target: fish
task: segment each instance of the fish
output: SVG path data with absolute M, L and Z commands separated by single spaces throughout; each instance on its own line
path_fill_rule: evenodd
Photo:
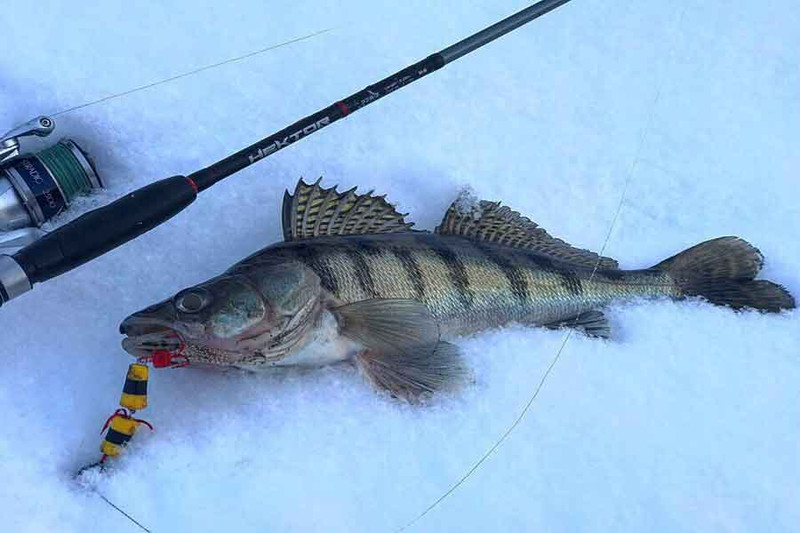
M 120 325 L 124 349 L 137 358 L 146 358 L 156 350 L 178 352 L 193 366 L 258 370 L 287 366 L 319 366 L 352 360 L 375 389 L 415 403 L 442 391 L 455 390 L 471 379 L 453 339 L 514 323 L 550 328 L 573 327 L 593 337 L 610 338 L 612 330 L 602 308 L 617 302 L 665 298 L 673 299 L 700 298 L 716 305 L 774 313 L 795 308 L 795 300 L 785 288 L 771 281 L 755 279 L 765 262 L 760 251 L 744 240 L 730 235 L 706 241 L 645 269 L 621 270 L 614 259 L 570 245 L 499 202 L 459 197 L 447 210 L 440 225 L 433 232 L 416 230 L 384 197 L 322 187 L 319 180 L 312 184 L 300 179 L 293 193 L 285 192 L 282 213 L 284 240 L 258 251 L 212 279 L 179 291 L 173 296 L 127 317 Z

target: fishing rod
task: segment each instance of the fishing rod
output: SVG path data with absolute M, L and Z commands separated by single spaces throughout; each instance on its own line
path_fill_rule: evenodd
M 91 211 L 45 235 L 12 254 L 0 254 L 0 305 L 32 289 L 34 284 L 41 283 L 75 268 L 149 231 L 177 214 L 193 202 L 198 194 L 220 181 L 381 98 L 431 73 L 570 1 L 566 0 L 543 0 L 516 13 L 301 120 L 207 167 L 186 176 L 175 176 L 154 182 L 128 194 L 105 206 Z M 70 147 L 70 154 L 64 153 L 58 161 L 49 165 L 41 157 L 25 156 L 15 160 L 8 167 L 0 167 L 18 187 L 17 192 L 33 192 L 21 202 L 32 212 L 52 204 L 67 183 L 94 173 L 80 149 Z M 19 136 L 41 135 L 53 126 L 47 117 L 40 117 L 33 126 L 13 136 L 6 135 L 0 142 L 0 163 L 18 154 Z M 53 186 L 43 191 L 42 182 Z M 0 210 L 4 206 L 0 197 Z

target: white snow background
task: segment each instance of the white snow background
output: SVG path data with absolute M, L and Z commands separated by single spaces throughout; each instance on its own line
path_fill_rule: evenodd
M 212 188 L 184 213 L 141 238 L 35 290 L 0 310 L 2 345 L 0 460 L 0 531 L 137 531 L 136 527 L 71 477 L 78 468 L 99 458 L 100 425 L 116 407 L 130 357 L 119 348 L 118 324 L 126 315 L 218 273 L 245 256 L 280 238 L 279 211 L 282 195 L 299 177 L 383 192 L 421 228 L 432 228 L 463 186 L 485 199 L 502 200 L 571 244 L 600 249 L 629 177 L 627 196 L 606 251 L 626 268 L 647 267 L 699 241 L 736 234 L 758 245 L 768 260 L 763 274 L 800 296 L 800 149 L 800 8 L 795 0 L 635 2 L 585 0 L 573 2 Z M 737 313 L 701 303 L 663 301 L 610 308 L 616 338 L 611 343 L 573 335 L 531 411 L 507 441 L 459 489 L 409 530 L 418 531 L 798 531 L 800 524 L 800 314 Z M 456 2 L 281 1 L 6 1 L 0 11 L 0 124 L 10 127 L 39 114 L 50 113 L 326 28 L 331 32 L 249 59 L 58 117 L 58 134 L 74 138 L 92 154 L 109 190 L 79 202 L 68 218 L 159 178 L 192 172 L 525 6 L 520 0 Z M 114 470 L 93 479 L 96 489 L 154 531 L 394 531 L 414 518 L 464 474 L 520 413 L 558 349 L 566 332 L 511 327 L 458 341 L 475 373 L 476 384 L 420 409 L 378 395 L 346 366 L 258 375 L 180 370 L 153 371 L 149 408 L 141 414 L 157 426 L 154 434 L 142 429 Z

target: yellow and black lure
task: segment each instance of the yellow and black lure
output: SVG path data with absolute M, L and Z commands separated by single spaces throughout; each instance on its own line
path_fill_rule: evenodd
M 153 431 L 153 427 L 149 422 L 132 416 L 138 411 L 147 407 L 147 388 L 149 376 L 149 369 L 146 365 L 135 363 L 129 366 L 120 401 L 121 408 L 116 410 L 106 421 L 101 431 L 108 430 L 101 445 L 100 449 L 103 455 L 100 461 L 101 465 L 109 457 L 115 457 L 119 455 L 142 423 Z
M 136 412 L 146 408 L 148 404 L 147 390 L 149 377 L 149 367 L 143 364 L 135 363 L 129 365 L 123 390 L 119 403 L 121 407 L 116 410 L 105 422 L 101 431 L 106 433 L 100 447 L 102 454 L 101 459 L 97 462 L 86 466 L 78 472 L 77 476 L 88 470 L 98 467 L 103 470 L 109 457 L 118 457 L 141 425 L 147 426 L 151 430 L 155 429 L 150 423 L 134 416 Z

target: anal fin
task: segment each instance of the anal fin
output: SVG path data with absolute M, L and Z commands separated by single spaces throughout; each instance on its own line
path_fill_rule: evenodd
M 564 327 L 570 327 L 582 330 L 585 333 L 590 336 L 607 339 L 611 337 L 611 327 L 606 316 L 602 312 L 595 310 L 585 312 L 573 317 L 544 325 L 546 327 L 552 329 L 558 329 Z

